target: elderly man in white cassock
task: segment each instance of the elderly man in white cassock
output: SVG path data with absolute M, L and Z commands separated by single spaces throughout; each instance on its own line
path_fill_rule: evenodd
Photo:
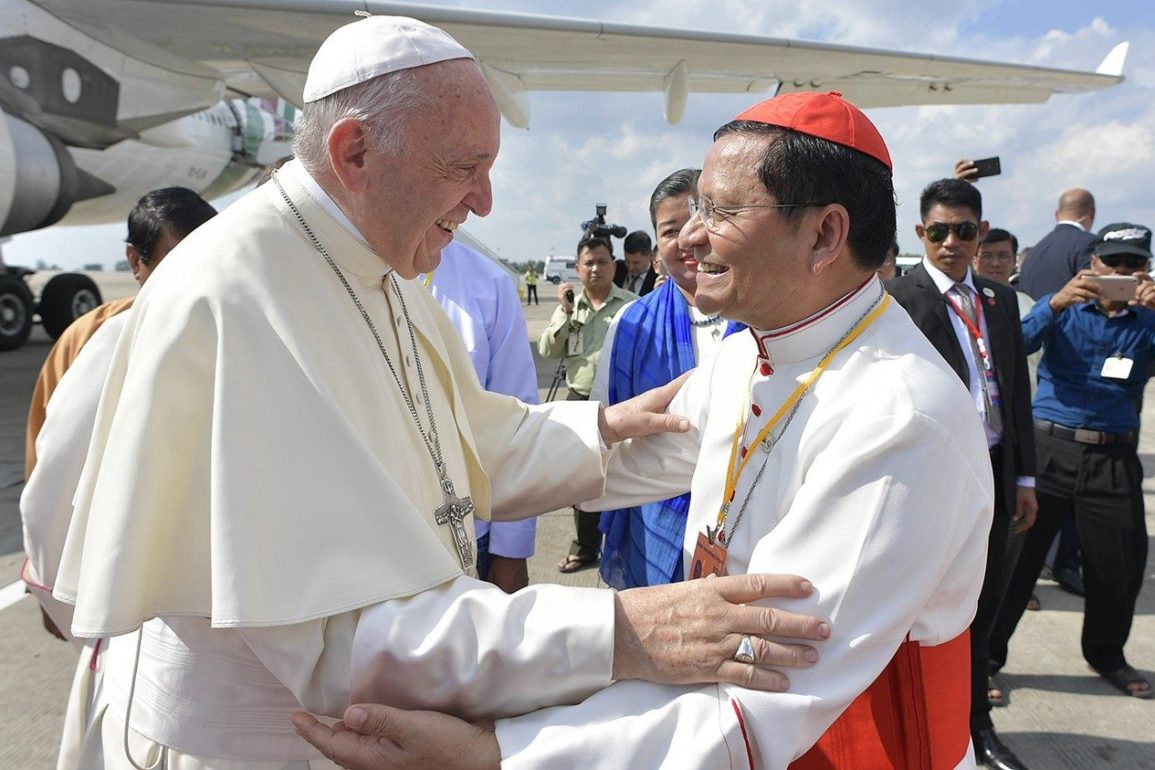
M 696 370 L 669 407 L 693 424 L 689 435 L 659 434 L 627 441 L 611 460 L 605 495 L 592 508 L 621 508 L 644 496 L 663 499 L 693 483 L 683 554 L 688 578 L 782 568 L 812 579 L 813 594 L 781 606 L 831 619 L 832 635 L 819 645 L 819 665 L 792 672 L 789 692 L 761 692 L 735 684 L 673 686 L 634 681 L 615 683 L 580 703 L 476 725 L 442 714 L 372 705 L 354 705 L 334 730 L 301 713 L 293 717 L 302 734 L 343 765 L 360 770 L 395 768 L 631 768 L 745 768 L 825 770 L 876 768 L 974 768 L 969 729 L 969 627 L 983 578 L 994 487 L 983 428 L 961 382 L 900 307 L 891 301 L 874 273 L 895 237 L 895 209 L 890 156 L 881 136 L 864 114 L 837 94 L 795 93 L 760 102 L 717 131 L 680 242 L 699 260 L 695 300 L 701 311 L 745 322 L 751 331 L 726 338 L 713 362 Z M 388 682 L 370 679 L 354 695 L 390 703 Z
M 76 605 L 72 632 L 82 637 L 114 636 L 106 659 L 105 692 L 81 740 L 79 767 L 292 770 L 333 766 L 295 733 L 288 715 L 301 707 L 338 717 L 367 682 L 397 706 L 435 708 L 466 716 L 517 714 L 557 702 L 578 702 L 618 678 L 684 682 L 736 681 L 779 690 L 788 684 L 776 667 L 810 665 L 813 648 L 782 639 L 822 639 L 830 627 L 813 617 L 742 604 L 771 596 L 800 597 L 810 585 L 799 577 L 730 578 L 630 593 L 536 585 L 511 596 L 474 578 L 473 516 L 523 517 L 600 495 L 611 445 L 632 435 L 689 427 L 664 411 L 677 386 L 604 411 L 595 404 L 533 406 L 482 391 L 455 328 L 415 277 L 436 267 L 438 255 L 467 216 L 491 210 L 489 171 L 498 149 L 499 114 L 477 63 L 444 32 L 410 19 L 376 16 L 341 28 L 321 47 L 309 71 L 296 160 L 174 249 L 141 293 L 114 352 L 53 595 Z M 730 658 L 754 634 L 756 666 Z M 539 475 L 537 468 L 568 469 L 566 478 Z M 354 650 L 373 667 L 353 671 Z

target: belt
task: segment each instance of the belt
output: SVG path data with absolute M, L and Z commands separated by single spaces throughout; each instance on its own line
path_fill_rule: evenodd
M 1036 419 L 1034 422 L 1036 429 L 1059 438 L 1085 444 L 1096 445 L 1125 444 L 1133 444 L 1137 441 L 1135 431 L 1122 433 L 1109 433 L 1095 430 L 1080 428 L 1072 428 L 1049 421 Z

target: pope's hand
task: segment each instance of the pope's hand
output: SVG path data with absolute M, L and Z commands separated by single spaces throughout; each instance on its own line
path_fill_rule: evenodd
M 777 667 L 809 667 L 818 660 L 818 652 L 811 646 L 775 640 L 822 640 L 830 636 L 830 626 L 817 618 L 748 603 L 775 597 L 801 598 L 810 595 L 813 586 L 800 576 L 752 574 L 691 580 L 668 585 L 626 590 L 616 595 L 613 679 L 636 679 L 675 684 L 726 682 L 758 690 L 786 691 L 790 681 Z M 733 659 L 744 634 L 752 638 L 755 664 L 739 663 Z
M 599 410 L 599 428 L 603 442 L 607 447 L 626 439 L 664 432 L 684 433 L 690 430 L 689 420 L 684 417 L 668 414 L 667 408 L 693 370 L 690 370 L 664 386 L 649 390 L 631 399 Z
M 291 718 L 297 732 L 330 760 L 350 770 L 442 770 L 447 767 L 464 770 L 497 770 L 500 766 L 500 751 L 493 729 L 474 725 L 454 717 L 431 711 L 408 711 L 381 705 L 354 705 L 346 709 L 343 720 L 328 728 L 306 712 L 295 712 Z

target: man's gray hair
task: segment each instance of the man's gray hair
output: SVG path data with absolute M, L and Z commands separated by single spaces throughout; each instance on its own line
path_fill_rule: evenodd
M 330 130 L 340 120 L 351 117 L 362 122 L 372 148 L 391 153 L 401 153 L 406 149 L 406 136 L 414 110 L 428 100 L 412 70 L 406 69 L 376 77 L 364 82 L 341 90 L 319 100 L 305 105 L 298 119 L 292 145 L 294 153 L 310 173 L 316 173 L 327 167 L 327 141 Z

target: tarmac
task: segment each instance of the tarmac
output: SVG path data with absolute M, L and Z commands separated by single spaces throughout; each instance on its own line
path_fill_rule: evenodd
M 1026 614 L 1012 643 L 1010 659 L 1000 681 L 1009 692 L 1008 705 L 993 712 L 998 733 L 1031 770 L 1093 770 L 1099 768 L 1155 768 L 1155 701 L 1142 701 L 1122 695 L 1095 674 L 1084 664 L 1079 647 L 1083 600 L 1060 591 L 1055 584 L 1042 580 L 1037 589 L 1043 610 Z M 52 638 L 42 629 L 35 600 L 24 595 L 16 582 L 23 557 L 18 501 L 23 484 L 23 453 L 26 410 L 36 376 L 51 343 L 39 328 L 22 350 L 0 353 L 0 770 L 47 770 L 54 767 L 63 710 L 77 655 L 72 646 Z M 598 585 L 594 568 L 563 576 L 555 568 L 573 536 L 572 514 L 568 508 L 539 517 L 536 554 L 529 563 L 530 581 L 585 586 Z M 1155 679 L 1155 578 L 1150 560 L 1126 653 L 1131 664 Z M 1144 464 L 1148 530 L 1155 529 L 1155 419 L 1145 423 L 1140 437 L 1140 455 Z M 539 285 L 542 305 L 525 309 L 531 344 L 544 328 L 556 303 L 550 284 Z M 133 291 L 131 278 L 121 274 L 94 274 L 109 300 Z M 543 399 L 553 377 L 557 362 L 536 359 Z M 1144 414 L 1155 414 L 1155 397 L 1148 392 Z

